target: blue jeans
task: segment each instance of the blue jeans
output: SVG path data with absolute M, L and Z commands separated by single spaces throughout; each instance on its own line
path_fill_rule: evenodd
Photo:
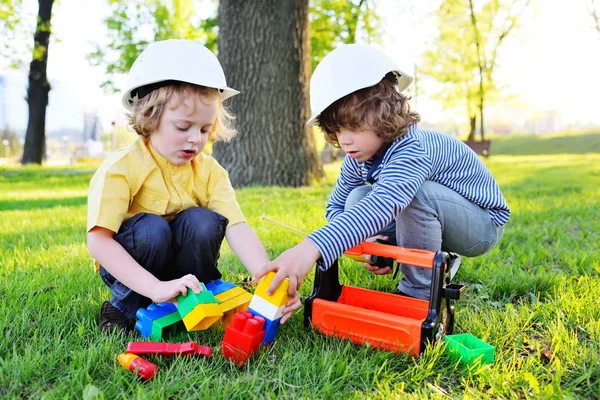
M 471 202 L 459 194 L 445 186 L 431 181 L 424 181 L 410 204 L 396 216 L 395 220 L 385 227 L 378 234 L 387 235 L 392 243 L 407 248 L 435 251 L 441 250 L 471 257 L 482 255 L 495 247 L 501 238 L 504 228 L 495 223 L 485 209 Z M 403 276 L 399 283 L 398 289 L 410 296 L 425 299 L 429 297 L 432 269 L 401 265 Z M 346 200 L 345 208 L 348 209 L 357 203 L 371 191 L 371 186 L 361 186 L 354 189 Z
M 144 268 L 160 280 L 170 280 L 179 278 L 187 274 L 194 274 L 202 283 L 218 279 L 222 276 L 217 268 L 220 249 L 228 222 L 226 218 L 205 208 L 195 207 L 181 212 L 171 222 L 167 222 L 162 216 L 146 213 L 137 214 L 122 224 L 114 239 Z M 129 318 L 133 318 L 138 309 L 150 305 L 151 300 L 133 291 L 116 279 L 101 266 L 100 273 L 103 282 L 110 288 L 112 295 L 110 303 Z

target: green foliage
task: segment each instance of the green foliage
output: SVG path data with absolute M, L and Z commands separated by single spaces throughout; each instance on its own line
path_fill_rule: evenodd
M 474 34 L 467 11 L 465 2 L 449 1 L 444 1 L 434 13 L 438 35 L 429 44 L 423 55 L 418 69 L 421 75 L 432 78 L 439 84 L 439 90 L 432 93 L 432 97 L 441 101 L 444 108 L 449 109 L 455 109 L 460 104 L 465 107 L 468 117 L 475 117 L 477 113 L 477 99 L 478 85 L 477 56 L 474 46 Z
M 381 38 L 380 16 L 376 12 L 377 0 L 311 0 L 310 8 L 311 49 L 312 71 L 321 59 L 339 45 L 343 43 L 348 44 L 357 42 L 357 37 L 366 43 L 379 42 Z
M 462 106 L 470 119 L 476 118 L 478 110 L 483 118 L 483 111 L 477 109 L 488 101 L 497 101 L 500 96 L 500 86 L 494 79 L 493 73 L 497 64 L 498 51 L 507 36 L 519 28 L 519 18 L 530 0 L 485 0 L 474 3 L 470 0 L 443 0 L 439 8 L 434 12 L 438 36 L 431 40 L 423 54 L 419 71 L 422 75 L 433 79 L 439 84 L 437 89 L 432 93 L 432 97 L 440 99 L 445 109 L 455 109 Z
M 20 46 L 14 46 L 15 43 L 27 42 L 26 38 L 32 34 L 27 27 L 27 22 L 30 18 L 26 13 L 22 4 L 22 0 L 0 0 L 0 37 L 2 37 L 2 41 L 0 41 L 0 62 L 5 63 L 13 67 L 22 66 L 30 45 L 25 49 Z
M 115 74 L 127 72 L 137 57 L 148 44 L 155 41 L 170 39 L 188 39 L 198 41 L 204 44 L 211 50 L 215 52 L 217 39 L 216 33 L 218 22 L 216 15 L 204 20 L 199 19 L 197 5 L 193 0 L 138 0 L 125 2 L 117 0 L 107 0 L 113 12 L 105 21 L 108 31 L 108 45 L 96 44 L 96 50 L 88 57 L 92 65 L 105 65 L 108 78 L 102 86 L 116 90 L 113 78 Z
M 242 368 L 232 366 L 217 350 L 223 337 L 223 328 L 179 334 L 168 341 L 175 343 L 192 340 L 215 349 L 212 359 L 148 357 L 160 366 L 156 380 L 143 382 L 117 364 L 115 357 L 140 336 L 102 335 L 97 327 L 100 304 L 111 295 L 93 271 L 85 243 L 86 196 L 92 171 L 90 165 L 64 169 L 32 167 L 0 169 L 0 340 L 0 398 L 367 398 L 371 399 L 410 398 L 596 398 L 600 392 L 600 255 L 596 249 L 600 238 L 600 152 L 588 153 L 585 148 L 598 148 L 598 135 L 581 135 L 572 140 L 580 145 L 562 148 L 566 154 L 546 154 L 553 148 L 540 145 L 541 137 L 517 137 L 519 147 L 533 149 L 529 155 L 493 156 L 485 161 L 497 179 L 513 212 L 499 246 L 484 257 L 465 258 L 456 280 L 468 284 L 463 299 L 457 302 L 455 333 L 468 332 L 495 347 L 495 364 L 464 366 L 451 361 L 440 344 L 427 349 L 419 358 L 376 350 L 317 334 L 302 326 L 302 309 L 280 328 L 274 345 L 262 349 Z M 296 189 L 254 187 L 236 191 L 247 219 L 273 257 L 302 239 L 259 218 L 262 214 L 307 232 L 322 227 L 325 202 L 334 183 L 339 165 L 329 164 L 329 179 L 314 186 Z M 351 260 L 341 259 L 341 282 L 374 290 L 393 291 L 396 283 L 388 276 L 376 277 Z M 247 274 L 229 248 L 224 245 L 219 265 L 227 281 L 238 282 Z M 300 290 L 307 297 L 313 286 L 312 272 Z

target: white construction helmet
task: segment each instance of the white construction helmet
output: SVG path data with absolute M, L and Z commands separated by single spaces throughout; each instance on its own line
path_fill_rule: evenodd
M 404 72 L 380 49 L 371 45 L 359 44 L 350 44 L 339 47 L 327 55 L 317 66 L 311 78 L 310 87 L 310 101 L 312 114 L 306 125 L 314 125 L 318 116 L 329 106 L 341 98 L 360 89 L 376 85 L 390 72 L 394 74 L 399 90 L 404 91 L 414 79 Z
M 138 57 L 129 71 L 127 89 L 122 96 L 122 104 L 128 111 L 132 110 L 137 100 L 143 97 L 152 90 L 161 86 L 159 82 L 170 81 L 179 81 L 212 88 L 218 89 L 222 100 L 235 95 L 240 92 L 227 86 L 223 70 L 216 56 L 202 44 L 188 40 L 177 40 L 173 39 L 153 43 L 148 46 Z M 146 90 L 140 91 L 138 90 L 146 85 Z

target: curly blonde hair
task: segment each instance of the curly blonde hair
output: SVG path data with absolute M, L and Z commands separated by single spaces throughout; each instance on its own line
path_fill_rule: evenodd
M 394 81 L 386 77 L 376 85 L 358 90 L 339 99 L 324 110 L 317 118 L 317 125 L 323 130 L 326 141 L 336 147 L 340 147 L 338 142 L 337 135 L 343 128 L 359 131 L 372 131 L 389 143 L 407 134 L 409 127 L 419 122 L 420 118 L 418 113 L 410 110 L 410 106 L 408 102 L 410 98 L 400 93 Z
M 217 89 L 176 81 L 171 81 L 167 85 L 157 88 L 137 101 L 131 112 L 127 114 L 130 126 L 141 136 L 147 137 L 158 128 L 164 109 L 174 95 L 176 102 L 175 107 L 179 107 L 187 96 L 205 96 L 218 99 L 218 107 L 219 111 L 216 119 L 210 130 L 208 139 L 211 141 L 230 141 L 237 133 L 232 122 L 235 117 L 224 107 L 221 100 Z

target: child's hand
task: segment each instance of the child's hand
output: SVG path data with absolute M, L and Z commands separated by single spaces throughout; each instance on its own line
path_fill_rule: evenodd
M 306 276 L 310 271 L 315 263 L 321 255 L 317 247 L 308 239 L 306 239 L 296 246 L 285 251 L 273 261 L 262 267 L 253 277 L 254 280 L 258 280 L 268 272 L 276 270 L 277 272 L 266 293 L 271 295 L 285 278 L 289 278 L 289 286 L 288 293 L 290 297 L 295 297 L 296 293 Z
M 377 275 L 383 275 L 393 273 L 393 269 L 390 267 L 381 268 L 375 265 L 367 263 L 364 263 L 364 267 L 368 270 Z M 364 240 L 367 242 L 375 242 L 376 240 L 380 240 L 387 241 L 389 237 L 382 235 L 377 235 Z M 363 257 L 370 259 L 371 256 L 363 254 Z
M 186 296 L 189 288 L 193 290 L 197 294 L 201 292 L 201 288 L 200 283 L 195 275 L 189 274 L 181 278 L 168 281 L 158 281 L 152 289 L 153 296 L 152 294 L 151 300 L 156 303 L 168 301 L 172 301 L 179 294 Z
M 302 304 L 301 302 L 301 298 L 299 292 L 296 291 L 294 297 L 290 298 L 291 299 L 287 302 L 285 307 L 283 311 L 283 315 L 281 319 L 280 324 L 282 324 L 290 318 L 292 314 L 296 309 L 300 308 Z
M 382 275 L 389 274 L 393 272 L 392 268 L 388 266 L 384 268 L 381 268 L 375 265 L 370 264 L 368 263 L 364 263 L 364 267 L 368 270 L 377 275 Z

